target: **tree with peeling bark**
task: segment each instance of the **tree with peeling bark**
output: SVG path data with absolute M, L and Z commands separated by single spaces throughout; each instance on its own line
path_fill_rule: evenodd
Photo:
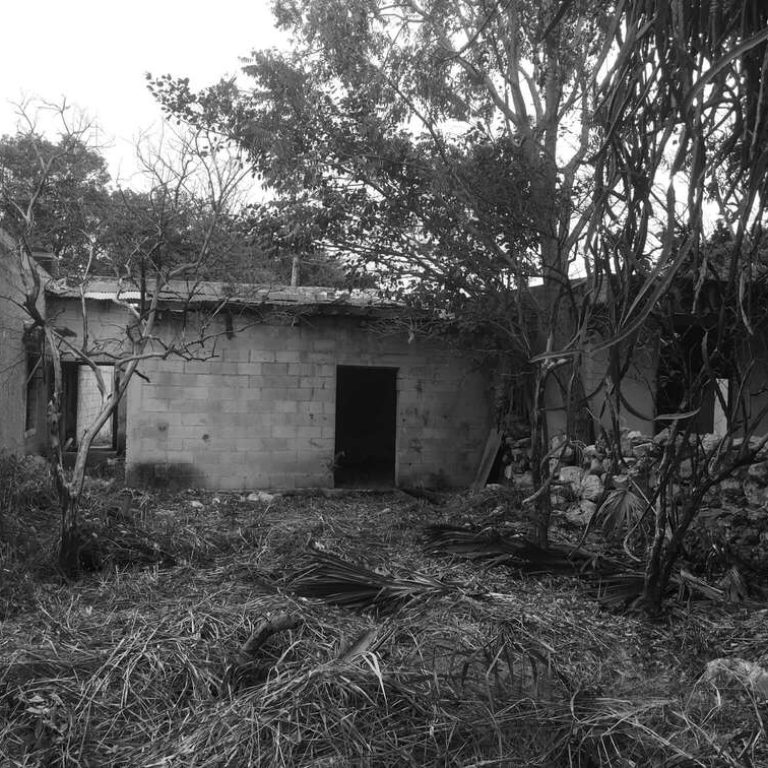
M 0 199 L 15 242 L 12 255 L 21 283 L 19 293 L 0 297 L 22 308 L 28 317 L 28 329 L 42 338 L 42 355 L 50 372 L 48 412 L 49 456 L 61 513 L 60 567 L 67 573 L 78 572 L 81 535 L 78 523 L 78 508 L 84 484 L 87 455 L 101 429 L 113 416 L 144 359 L 177 356 L 203 360 L 210 356 L 205 343 L 211 338 L 203 321 L 196 336 L 168 338 L 157 330 L 161 292 L 174 281 L 183 280 L 192 295 L 196 285 L 226 257 L 225 246 L 237 241 L 232 234 L 233 211 L 245 176 L 238 162 L 227 161 L 201 133 L 179 134 L 170 154 L 145 155 L 146 188 L 140 193 L 115 189 L 99 218 L 80 217 L 86 227 L 76 233 L 86 259 L 64 263 L 68 288 L 80 290 L 80 333 L 58 326 L 56 317 L 48 317 L 44 309 L 44 292 L 55 287 L 37 263 L 33 251 L 39 238 L 37 214 L 57 169 L 75 161 L 69 153 L 88 147 L 89 125 L 72 125 L 66 108 L 58 111 L 63 131 L 57 142 L 50 142 L 31 129 L 22 140 L 38 166 L 27 175 L 35 183 L 23 186 L 7 184 L 0 187 Z M 96 413 L 76 440 L 74 467 L 65 467 L 61 426 L 64 388 L 63 364 L 69 360 L 91 370 L 100 396 Z M 118 287 L 113 300 L 126 320 L 115 337 L 108 339 L 89 325 L 89 305 L 85 298 L 89 280 L 97 273 L 103 275 L 108 268 Z M 99 365 L 107 363 L 118 373 L 114 385 L 106 379 Z M 74 208 L 77 200 L 67 201 Z
M 508 407 L 510 379 L 521 372 L 527 401 L 523 409 L 530 420 L 535 483 L 544 488 L 548 481 L 548 437 L 543 405 L 545 387 L 559 386 L 570 403 L 584 405 L 577 358 L 554 362 L 546 355 L 567 346 L 565 315 L 578 315 L 568 276 L 588 214 L 580 206 L 594 140 L 592 123 L 598 75 L 607 63 L 616 20 L 608 2 L 501 2 L 288 0 L 274 4 L 278 25 L 294 32 L 294 49 L 289 53 L 255 52 L 243 72 L 253 80 L 252 90 L 240 90 L 234 82 L 223 82 L 198 94 L 191 91 L 187 79 L 156 78 L 150 86 L 168 112 L 193 124 L 216 130 L 239 143 L 247 151 L 253 167 L 277 198 L 310 212 L 316 240 L 372 271 L 409 300 L 443 318 L 452 313 L 461 329 L 485 334 L 488 351 L 501 360 L 498 384 Z M 538 539 L 545 541 L 549 515 L 549 493 L 538 493 Z M 569 430 L 588 426 L 578 407 L 570 407 Z

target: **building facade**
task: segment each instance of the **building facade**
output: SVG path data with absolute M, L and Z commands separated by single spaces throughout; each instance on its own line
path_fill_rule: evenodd
M 158 346 L 187 344 L 188 354 L 145 359 L 129 385 L 124 418 L 115 425 L 117 442 L 124 431 L 127 482 L 132 484 L 165 487 L 199 487 L 227 490 L 266 488 L 428 486 L 467 487 L 474 478 L 492 421 L 489 379 L 470 355 L 438 342 L 418 338 L 409 330 L 402 308 L 374 300 L 370 294 L 305 288 L 261 291 L 257 296 L 228 303 L 225 310 L 210 311 L 216 288 L 210 286 L 193 301 L 179 302 L 169 293 L 158 321 Z M 107 285 L 93 285 L 87 293 L 88 326 L 93 336 L 126 326 L 127 311 L 116 303 Z M 49 312 L 74 333 L 83 326 L 80 298 L 60 289 L 49 294 Z M 191 339 L 206 339 L 202 344 L 188 345 Z M 109 354 L 101 361 L 108 368 Z

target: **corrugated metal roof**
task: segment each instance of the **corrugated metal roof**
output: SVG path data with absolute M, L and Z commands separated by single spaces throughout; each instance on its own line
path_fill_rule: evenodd
M 176 303 L 185 305 L 204 304 L 214 304 L 224 302 L 245 306 L 267 305 L 280 306 L 294 306 L 333 305 L 353 307 L 397 307 L 399 303 L 381 296 L 378 291 L 367 289 L 344 290 L 326 287 L 299 287 L 252 285 L 234 285 L 221 282 L 190 282 L 175 279 L 161 288 L 159 299 L 164 303 Z M 139 301 L 141 293 L 135 282 L 99 278 L 89 280 L 82 286 L 71 286 L 62 281 L 51 281 L 46 286 L 46 291 L 53 296 L 79 299 L 83 293 L 86 299 L 101 301 L 113 301 L 132 302 Z M 152 295 L 152 289 L 148 285 L 147 293 Z

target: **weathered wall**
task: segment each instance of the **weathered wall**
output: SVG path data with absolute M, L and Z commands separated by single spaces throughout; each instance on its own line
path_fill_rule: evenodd
M 24 327 L 31 322 L 24 311 L 14 303 L 22 298 L 20 267 L 14 251 L 14 243 L 4 232 L 0 231 L 0 449 L 14 453 L 35 452 L 43 449 L 46 441 L 45 401 L 42 390 L 35 406 L 34 428 L 25 431 L 26 407 L 27 355 L 24 340 Z M 44 311 L 44 298 L 40 297 L 39 308 Z
M 618 415 L 620 427 L 630 431 L 639 431 L 645 434 L 652 434 L 654 430 L 658 345 L 655 338 L 647 338 L 645 342 L 636 344 L 631 352 L 632 358 L 628 368 L 621 381 L 621 394 L 625 401 L 621 403 Z M 606 391 L 603 385 L 609 368 L 609 354 L 607 350 L 594 351 L 603 340 L 595 337 L 591 343 L 584 360 L 585 386 L 587 394 L 591 395 L 590 406 L 593 413 L 603 426 L 609 426 L 611 417 L 610 409 L 606 401 Z M 622 365 L 628 351 L 622 347 L 621 354 Z
M 114 364 L 114 357 L 130 351 L 125 330 L 130 318 L 126 309 L 106 300 L 88 300 L 85 324 L 80 301 L 48 294 L 47 310 L 57 327 L 69 331 L 69 341 L 80 345 L 84 331 L 89 337 L 89 347 L 94 350 L 91 356 L 94 361 L 107 365 Z M 100 404 L 100 396 L 91 372 L 84 366 L 79 373 L 77 426 L 73 428 L 75 434 L 80 434 L 95 416 Z M 118 406 L 117 423 L 117 450 L 122 453 L 125 449 L 126 413 L 126 402 L 125 397 Z M 112 446 L 112 422 L 110 421 L 102 429 L 94 443 L 93 448 Z M 110 369 L 106 366 L 102 369 L 108 388 L 112 386 Z M 74 361 L 74 356 L 62 350 L 62 361 Z M 65 413 L 65 422 L 71 414 Z
M 746 425 L 753 428 L 756 435 L 763 435 L 768 434 L 768 389 L 765 384 L 768 380 L 768 325 L 763 323 L 751 337 L 746 335 L 739 349 L 739 355 L 743 369 L 749 371 L 748 379 L 749 383 L 747 389 L 752 393 L 744 405 L 746 413 Z
M 656 340 L 649 338 L 645 343 L 634 348 L 632 360 L 621 382 L 621 393 L 625 401 L 618 415 L 620 426 L 625 429 L 653 435 L 655 410 L 657 361 L 658 351 Z M 599 337 L 593 337 L 582 357 L 582 376 L 590 413 L 599 432 L 600 427 L 610 427 L 611 413 L 606 396 L 605 382 L 609 367 L 609 354 L 607 350 L 596 351 L 603 342 Z M 545 394 L 549 438 L 566 435 L 566 415 L 563 406 L 562 389 L 551 376 Z
M 95 360 L 105 362 L 109 361 L 107 354 L 116 355 L 129 349 L 125 332 L 130 316 L 126 309 L 107 300 L 87 300 L 85 324 L 80 299 L 63 298 L 50 293 L 47 298 L 47 308 L 48 314 L 58 328 L 67 330 L 72 344 L 81 345 L 84 331 L 89 336 L 89 348 L 101 350 L 104 354 L 100 356 L 97 351 L 93 356 Z M 63 358 L 67 360 L 66 350 L 63 350 Z
M 175 359 L 146 361 L 141 370 L 147 380 L 134 378 L 129 389 L 126 468 L 129 482 L 231 489 L 331 486 L 335 441 L 336 365 L 397 367 L 396 483 L 462 486 L 472 481 L 490 426 L 489 392 L 484 378 L 467 360 L 438 345 L 419 342 L 408 344 L 405 333 L 387 336 L 371 332 L 355 317 L 310 317 L 298 325 L 257 324 L 228 338 L 223 334 L 216 339 L 214 359 L 195 361 Z
M 468 359 L 441 345 L 418 341 L 408 344 L 407 334 L 373 332 L 364 319 L 342 314 L 335 316 L 314 315 L 290 322 L 278 314 L 264 323 L 246 315 L 234 324 L 246 327 L 228 337 L 223 319 L 205 329 L 211 339 L 193 361 L 175 357 L 145 360 L 129 386 L 126 422 L 126 472 L 129 483 L 225 489 L 327 487 L 333 484 L 336 401 L 336 366 L 343 365 L 397 368 L 396 483 L 461 486 L 472 482 L 490 427 L 490 392 L 485 378 Z M 118 343 L 128 317 L 122 309 L 106 301 L 88 301 L 89 333 Z M 194 314 L 165 313 L 158 327 L 164 337 L 193 341 L 198 335 Z M 83 325 L 78 301 L 52 297 L 48 303 L 58 322 L 79 336 Z

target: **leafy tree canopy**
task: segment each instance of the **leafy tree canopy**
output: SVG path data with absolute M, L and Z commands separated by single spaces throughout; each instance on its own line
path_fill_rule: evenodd
M 173 171 L 162 162 L 148 160 L 143 188 L 133 189 L 112 183 L 104 157 L 77 132 L 64 132 L 56 142 L 33 130 L 0 138 L 0 226 L 14 235 L 23 235 L 32 249 L 54 255 L 55 261 L 50 267 L 56 275 L 76 282 L 86 274 L 125 277 L 161 270 L 169 271 L 194 262 L 197 278 L 236 282 L 289 283 L 295 254 L 300 256 L 302 282 L 332 285 L 360 284 L 346 267 L 317 247 L 307 226 L 285 225 L 286 218 L 277 216 L 284 203 L 248 204 L 238 197 L 231 174 L 243 175 L 235 168 L 226 169 L 210 143 L 197 148 L 194 158 L 187 146 L 179 168 Z M 213 196 L 198 184 L 206 177 L 209 183 L 229 186 Z M 209 166 L 202 174 L 201 162 Z M 202 251 L 208 254 L 204 260 L 199 259 Z
M 59 258 L 74 261 L 82 260 L 108 204 L 110 196 L 110 178 L 105 159 L 78 135 L 66 134 L 57 141 L 52 141 L 33 131 L 0 137 L 0 225 L 13 234 L 26 230 L 25 216 L 29 213 L 35 218 L 30 229 L 33 247 L 50 252 Z
M 744 210 L 751 210 L 766 179 L 764 65 L 767 11 L 759 0 L 708 3 L 606 2 L 602 0 L 476 1 L 277 0 L 276 21 L 295 35 L 292 52 L 256 51 L 243 68 L 252 86 L 241 91 L 232 80 L 195 93 L 186 80 L 164 76 L 150 85 L 167 111 L 179 119 L 218 130 L 244 147 L 256 171 L 280 201 L 282 216 L 314 222 L 309 230 L 316 241 L 354 255 L 395 282 L 450 304 L 501 286 L 521 289 L 532 274 L 565 292 L 570 265 L 576 259 L 594 280 L 609 282 L 619 335 L 636 326 L 658 297 L 653 288 L 660 273 L 671 276 L 679 266 L 672 247 L 684 230 L 692 234 L 685 248 L 697 250 L 705 199 L 715 200 L 734 223 Z M 551 346 L 546 331 L 539 340 L 517 339 L 529 351 Z M 641 312 L 637 302 L 637 275 L 647 281 Z M 556 301 L 542 308 L 556 327 Z
M 607 3 L 453 2 L 435 0 L 425 3 L 321 0 L 278 2 L 275 7 L 278 24 L 293 31 L 295 47 L 291 52 L 256 51 L 243 69 L 254 85 L 244 91 L 228 80 L 196 94 L 185 79 L 166 76 L 152 80 L 150 86 L 167 111 L 178 118 L 219 131 L 245 148 L 256 172 L 279 200 L 286 218 L 310 220 L 313 239 L 350 257 L 428 306 L 457 310 L 469 319 L 495 296 L 505 343 L 530 353 L 532 345 L 514 308 L 511 288 L 522 292 L 533 275 L 563 284 L 568 271 L 571 218 L 580 190 L 581 167 L 588 151 L 589 126 L 582 119 L 582 101 L 590 97 L 593 73 L 605 56 Z M 562 136 L 575 130 L 575 140 Z

